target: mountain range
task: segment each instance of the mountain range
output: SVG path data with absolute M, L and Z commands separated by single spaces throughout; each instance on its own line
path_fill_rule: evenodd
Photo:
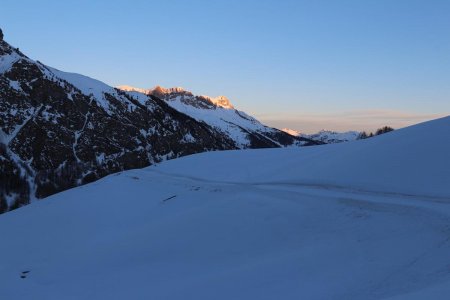
M 205 151 L 316 145 L 321 143 L 308 138 L 292 136 L 280 130 L 266 126 L 247 114 L 234 108 L 226 97 L 197 96 L 180 88 L 165 89 L 160 87 L 149 90 L 140 90 L 132 88 L 115 88 L 86 76 L 61 71 L 29 58 L 18 49 L 7 43 L 2 36 L 0 43 L 0 212 L 7 211 L 67 189 L 93 181 L 112 173 L 124 170 L 144 167 L 169 159 Z
M 233 140 L 237 148 L 242 149 L 253 148 L 279 147 L 312 145 L 321 143 L 306 137 L 290 135 L 281 130 L 269 127 L 242 111 L 235 109 L 228 98 L 224 96 L 214 97 L 199 95 L 194 95 L 180 87 L 170 88 L 165 88 L 158 86 L 151 89 L 144 89 L 127 86 L 118 86 L 119 89 L 132 93 L 142 93 L 146 95 L 157 97 L 164 100 L 173 108 L 199 121 L 207 124 Z
M 316 133 L 312 134 L 305 134 L 295 130 L 287 128 L 283 128 L 282 131 L 294 136 L 302 137 L 307 139 L 311 139 L 318 142 L 322 142 L 327 144 L 331 144 L 344 142 L 353 141 L 359 139 L 361 135 L 361 132 L 355 131 L 338 132 L 334 131 L 326 130 L 322 130 Z

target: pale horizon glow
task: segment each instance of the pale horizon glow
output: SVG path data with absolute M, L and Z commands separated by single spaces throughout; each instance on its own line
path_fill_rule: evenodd
M 395 129 L 398 129 L 435 119 L 447 116 L 449 114 L 424 114 L 389 110 L 358 110 L 335 113 L 300 113 L 270 114 L 266 113 L 258 114 L 252 114 L 248 111 L 246 111 L 265 124 L 281 130 L 286 129 L 292 130 L 306 134 L 312 134 L 324 130 L 343 132 L 350 131 L 359 131 L 374 132 L 379 128 L 385 126 L 389 126 Z M 165 87 L 155 86 L 152 88 L 144 88 L 127 85 L 119 85 L 118 88 L 128 91 L 135 91 L 143 93 L 147 93 L 156 88 L 169 89 L 190 90 L 183 87 Z M 208 96 L 214 100 L 224 96 Z M 231 109 L 234 102 L 231 101 Z M 241 110 L 238 106 L 236 109 Z
M 37 0 L 3 2 L 0 14 L 0 27 L 4 33 L 4 39 L 33 59 L 63 71 L 83 74 L 113 86 L 128 85 L 146 89 L 159 85 L 169 88 L 181 86 L 197 95 L 226 96 L 236 108 L 256 117 L 267 125 L 310 133 L 325 129 L 337 131 L 358 130 L 368 131 L 386 125 L 398 128 L 450 114 L 450 1 L 440 0 L 421 1 L 399 0 L 362 1 L 358 0 L 340 1 L 276 0 L 160 1 L 135 0 L 131 6 L 122 0 L 77 1 L 76 5 L 68 1 Z
M 351 111 L 340 113 L 318 114 L 309 113 L 301 114 L 294 114 L 288 115 L 281 119 L 276 115 L 264 114 L 256 116 L 259 120 L 268 125 L 281 129 L 285 128 L 297 131 L 301 133 L 310 134 L 316 133 L 322 130 L 326 130 L 342 132 L 351 131 L 358 131 L 375 132 L 379 127 L 388 126 L 398 129 L 417 124 L 423 122 L 448 116 L 448 114 L 421 114 L 407 113 L 398 111 L 380 110 L 374 110 L 372 111 Z
M 306 134 L 312 134 L 324 130 L 343 132 L 350 131 L 359 131 L 374 132 L 379 128 L 385 126 L 389 126 L 395 129 L 398 129 L 446 116 L 450 114 L 425 114 L 388 110 L 373 110 L 358 110 L 335 113 L 301 113 L 269 114 L 268 113 L 256 114 L 249 113 L 263 123 L 278 129 L 287 129 Z M 136 91 L 142 93 L 148 93 L 155 88 L 184 90 L 193 92 L 183 87 L 162 87 L 157 85 L 151 88 L 145 88 L 126 85 L 118 85 L 117 88 L 128 91 Z M 216 100 L 227 96 L 220 96 L 200 95 Z M 226 108 L 234 108 L 232 99 L 231 106 L 222 106 Z M 241 110 L 237 106 L 236 109 Z

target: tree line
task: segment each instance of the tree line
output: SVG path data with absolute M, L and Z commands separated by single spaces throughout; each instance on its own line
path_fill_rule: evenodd
M 364 139 L 380 135 L 385 133 L 390 132 L 394 130 L 392 127 L 388 126 L 383 126 L 385 127 L 378 128 L 374 133 L 372 132 L 367 133 L 369 132 L 364 131 L 359 134 L 358 139 Z

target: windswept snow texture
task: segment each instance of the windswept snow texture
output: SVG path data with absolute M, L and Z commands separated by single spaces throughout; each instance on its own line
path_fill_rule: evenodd
M 94 183 L 69 190 L 0 216 L 0 233 L 3 242 L 0 248 L 0 295 L 5 299 L 136 299 L 343 299 L 347 300 L 376 299 L 447 299 L 450 289 L 450 140 L 441 138 L 450 135 L 450 116 L 358 142 L 304 148 L 272 149 L 205 153 L 177 159 L 144 169 L 129 171 L 107 177 Z

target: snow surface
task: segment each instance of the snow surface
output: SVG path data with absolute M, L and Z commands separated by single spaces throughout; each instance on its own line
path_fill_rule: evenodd
M 242 111 L 237 110 L 230 104 L 228 107 L 218 106 L 213 109 L 207 109 L 193 106 L 182 101 L 182 96 L 178 96 L 167 101 L 168 104 L 175 109 L 199 121 L 204 122 L 213 127 L 225 133 L 236 142 L 237 146 L 241 148 L 249 147 L 250 143 L 248 136 L 248 131 L 261 133 L 268 132 L 272 132 L 274 129 L 267 127 L 254 118 Z M 280 145 L 278 142 L 270 139 L 273 143 Z M 212 99 L 209 96 L 208 99 Z
M 0 74 L 2 74 L 10 70 L 11 68 L 18 60 L 23 59 L 17 52 L 13 51 L 11 54 L 7 54 L 3 55 L 0 56 Z
M 115 89 L 100 81 L 80 74 L 61 71 L 51 67 L 47 67 L 50 71 L 58 77 L 65 80 L 73 85 L 80 90 L 83 94 L 88 96 L 92 95 L 103 108 L 107 111 L 109 111 L 109 105 L 108 101 L 104 98 L 104 93 L 109 93 L 113 95 L 117 96 Z
M 152 167 L 115 174 L 91 184 L 69 190 L 0 216 L 0 235 L 2 239 L 0 273 L 0 295 L 5 299 L 344 299 L 448 299 L 450 281 L 450 140 L 443 138 L 450 136 L 450 116 L 353 143 L 298 148 L 213 152 L 176 159 Z
M 259 150 L 240 152 L 229 151 L 224 153 L 212 152 L 164 164 L 164 169 L 174 173 L 178 170 L 183 170 L 183 174 L 189 173 L 191 177 L 220 181 L 234 182 L 249 181 L 253 183 L 282 182 L 298 185 L 320 185 L 407 194 L 419 194 L 440 197 L 450 197 L 450 139 L 446 138 L 450 133 L 450 116 L 392 132 L 369 139 L 354 142 L 312 147 L 306 147 L 300 150 L 296 149 L 285 149 Z M 208 164 L 201 164 L 205 156 L 211 160 Z M 230 165 L 241 172 L 229 172 Z M 188 168 L 194 164 L 196 168 Z M 215 170 L 211 174 L 208 170 Z M 267 164 L 271 161 L 277 163 Z

